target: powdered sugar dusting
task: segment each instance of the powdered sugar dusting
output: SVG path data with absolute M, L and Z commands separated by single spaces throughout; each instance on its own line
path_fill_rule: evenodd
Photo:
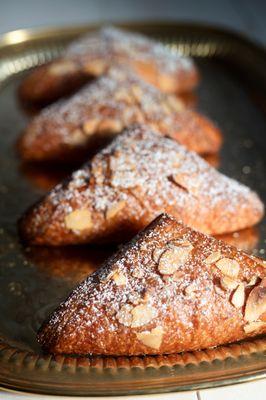
M 168 73 L 178 73 L 179 69 L 185 69 L 189 70 L 193 67 L 193 63 L 191 59 L 183 56 L 176 51 L 170 50 L 161 44 L 140 34 L 133 33 L 112 27 L 107 27 L 102 29 L 98 32 L 90 33 L 74 43 L 70 45 L 66 53 L 67 57 L 82 59 L 83 56 L 86 61 L 89 59 L 100 59 L 121 61 L 125 58 L 129 60 L 146 61 L 154 63 L 161 72 Z
M 126 203 L 126 211 L 123 217 L 127 221 L 138 221 L 137 228 L 145 225 L 162 212 L 169 212 L 188 225 L 207 233 L 218 233 L 236 230 L 241 228 L 245 225 L 252 224 L 260 218 L 263 212 L 263 206 L 258 197 L 245 186 L 233 180 L 222 175 L 194 153 L 187 151 L 184 147 L 173 141 L 144 126 L 136 126 L 127 130 L 97 155 L 79 171 L 74 173 L 67 183 L 57 186 L 33 212 L 30 229 L 36 234 L 40 228 L 43 233 L 48 229 L 51 234 L 57 232 L 63 242 L 67 231 L 64 224 L 64 218 L 71 209 L 88 208 L 91 212 L 94 224 L 94 230 L 89 232 L 75 232 L 71 239 L 74 243 L 80 241 L 85 241 L 102 231 L 105 226 L 105 211 L 115 203 L 122 201 Z M 118 226 L 122 220 L 117 220 Z

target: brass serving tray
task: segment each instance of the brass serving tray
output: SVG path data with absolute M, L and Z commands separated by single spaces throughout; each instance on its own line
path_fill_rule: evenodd
M 16 155 L 14 143 L 29 117 L 29 110 L 23 110 L 16 100 L 16 90 L 24 71 L 57 56 L 68 42 L 83 33 L 98 26 L 83 26 L 59 29 L 21 30 L 4 34 L 0 40 L 0 240 L 0 386 L 21 391 L 70 395 L 117 395 L 153 393 L 188 390 L 226 385 L 266 377 L 266 338 L 262 337 L 209 350 L 158 357 L 85 357 L 81 358 L 43 355 L 35 339 L 36 331 L 42 321 L 79 281 L 97 267 L 114 249 L 76 247 L 65 249 L 25 249 L 19 242 L 15 223 L 27 206 L 65 175 L 66 171 L 52 168 L 21 165 Z M 165 41 L 168 45 L 196 58 L 202 77 L 201 83 L 195 99 L 200 109 L 217 122 L 224 132 L 225 142 L 218 161 L 223 172 L 249 185 L 259 192 L 266 203 L 265 165 L 266 133 L 266 56 L 263 50 L 247 40 L 233 33 L 206 26 L 157 23 L 128 23 L 121 26 L 155 36 Z M 265 220 L 258 229 L 253 229 L 231 236 L 231 240 L 242 245 L 263 257 L 266 238 Z

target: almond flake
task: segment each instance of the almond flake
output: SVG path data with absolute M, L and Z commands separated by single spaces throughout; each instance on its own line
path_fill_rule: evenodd
M 97 76 L 102 74 L 104 71 L 106 67 L 106 65 L 104 61 L 99 59 L 100 60 L 93 60 L 89 62 L 85 65 L 84 70 L 89 74 Z
M 112 277 L 112 278 L 116 284 L 118 286 L 122 286 L 127 284 L 127 278 L 122 272 L 118 271 L 116 271 Z
M 152 253 L 152 259 L 157 263 L 159 262 L 159 258 L 160 258 L 162 254 L 165 250 L 164 248 L 155 248 Z
M 172 95 L 169 95 L 168 98 L 168 103 L 170 106 L 171 110 L 176 111 L 174 112 L 179 112 L 183 110 L 184 109 L 184 105 L 182 101 L 181 101 L 176 97 Z
M 255 322 L 251 322 L 244 326 L 244 330 L 246 334 L 251 333 L 257 331 L 264 327 L 266 327 L 266 323 L 261 321 L 253 321 Z
M 121 131 L 123 127 L 123 126 L 120 120 L 112 119 L 107 118 L 100 122 L 98 126 L 98 131 L 101 132 L 106 132 L 117 133 Z
M 87 121 L 83 124 L 83 130 L 85 134 L 89 136 L 93 134 L 97 131 L 97 127 L 99 123 L 99 119 L 95 118 L 94 118 Z
M 194 284 L 193 283 L 189 285 L 185 288 L 185 294 L 189 296 L 194 294 L 194 293 L 196 290 L 196 288 Z
M 194 246 L 191 245 L 187 246 L 173 246 L 165 251 L 160 258 L 159 261 L 158 269 L 161 274 L 170 275 L 176 272 L 180 266 L 184 265 L 190 256 L 193 247 Z
M 236 288 L 239 284 L 239 282 L 227 276 L 223 276 L 222 278 L 221 276 L 220 283 L 221 285 L 224 290 L 232 290 Z
M 266 312 L 266 279 L 263 279 L 260 284 L 253 288 L 248 297 L 246 304 L 245 313 L 245 317 L 246 321 L 251 322 L 259 320 L 262 315 Z
M 116 101 L 121 101 L 131 104 L 133 99 L 125 89 L 121 89 L 119 90 L 115 93 L 114 97 Z
M 239 267 L 240 269 L 238 262 L 232 259 L 228 258 L 223 258 L 216 262 L 216 267 L 221 271 L 223 275 L 228 276 L 232 278 L 237 278 L 239 271 Z
M 144 275 L 144 271 L 142 269 L 138 268 L 134 268 L 132 271 L 132 276 L 136 278 L 142 278 Z
M 173 275 L 173 280 L 176 282 L 180 280 L 185 276 L 185 272 L 183 271 L 176 271 Z
M 128 304 L 126 304 L 122 306 L 119 311 L 116 315 L 117 318 L 120 323 L 126 326 L 131 326 L 132 320 L 133 318 L 131 312 L 133 308 L 132 305 Z
M 74 230 L 78 230 L 78 231 L 90 229 L 92 228 L 92 224 L 91 213 L 89 210 L 85 209 L 79 209 L 72 212 L 65 216 L 65 224 L 67 229 Z
M 139 341 L 143 343 L 144 345 L 154 349 L 159 350 L 160 347 L 162 342 L 163 336 L 163 328 L 160 326 L 159 326 L 149 331 L 145 331 L 137 333 L 136 334 L 137 337 Z
M 83 131 L 80 129 L 77 129 L 73 130 L 66 140 L 67 143 L 71 145 L 75 145 L 84 143 L 86 141 L 86 137 L 84 135 Z
M 53 75 L 62 75 L 72 73 L 77 71 L 77 66 L 74 62 L 70 61 L 67 61 L 63 60 L 64 61 L 59 61 L 52 64 L 49 68 L 49 73 Z
M 212 264 L 219 260 L 222 256 L 220 252 L 221 251 L 215 251 L 217 252 L 213 252 L 205 259 L 205 263 L 208 264 Z
M 106 219 L 111 219 L 116 215 L 125 207 L 126 203 L 126 202 L 122 200 L 114 204 L 110 207 L 107 209 L 106 214 Z
M 247 284 L 247 286 L 254 286 L 257 282 L 258 278 L 259 277 L 254 275 Z
M 157 316 L 157 310 L 153 307 L 147 304 L 142 304 L 133 308 L 131 312 L 132 318 L 131 327 L 136 328 L 134 327 L 139 327 L 148 323 L 154 318 Z
M 237 308 L 241 308 L 244 304 L 245 300 L 245 287 L 243 283 L 242 283 L 240 284 L 239 284 L 232 297 L 231 301 L 233 305 Z
M 138 102 L 141 102 L 142 96 L 143 98 L 143 93 L 141 88 L 139 86 L 135 85 L 134 84 L 131 88 L 134 96 Z

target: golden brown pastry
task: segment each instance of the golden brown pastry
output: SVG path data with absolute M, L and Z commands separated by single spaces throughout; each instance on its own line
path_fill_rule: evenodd
M 80 284 L 49 318 L 39 331 L 38 338 L 44 350 L 51 353 L 115 355 L 167 354 L 202 349 L 240 340 L 266 331 L 266 261 L 250 256 L 222 242 L 194 231 L 166 215 L 162 215 L 128 244 L 122 248 L 97 271 Z
M 252 226 L 252 227 L 244 229 L 239 231 L 221 235 L 217 235 L 216 238 L 223 241 L 228 244 L 235 247 L 248 253 L 252 253 L 256 248 L 259 242 L 259 231 L 257 226 Z
M 41 114 L 34 118 L 19 141 L 19 150 L 22 158 L 27 161 L 42 161 L 53 160 L 66 162 L 80 160 L 88 155 L 88 151 L 92 151 L 107 143 L 124 128 L 134 123 L 145 123 L 154 127 L 164 135 L 168 135 L 190 149 L 199 153 L 215 153 L 221 148 L 221 134 L 217 127 L 205 117 L 192 110 L 185 109 L 182 102 L 174 96 L 165 94 L 138 78 L 135 74 L 120 68 L 116 68 L 111 70 L 104 76 L 84 88 L 71 98 L 53 105 L 44 110 Z
M 47 103 L 56 100 L 80 87 L 87 79 L 101 75 L 111 66 L 122 63 L 134 69 L 141 77 L 161 90 L 167 92 L 184 92 L 193 89 L 198 82 L 198 72 L 193 62 L 190 58 L 182 56 L 176 51 L 169 50 L 164 45 L 142 35 L 112 27 L 107 27 L 95 32 L 89 33 L 69 46 L 62 57 L 43 66 L 34 69 L 22 83 L 20 90 L 20 96 L 24 101 L 34 103 Z
M 256 224 L 263 216 L 263 205 L 257 195 L 245 186 L 219 173 L 197 155 L 170 139 L 162 136 L 144 125 L 132 127 L 119 136 L 81 169 L 73 173 L 71 177 L 53 190 L 25 214 L 19 225 L 23 239 L 32 244 L 59 245 L 85 243 L 120 242 L 130 238 L 162 212 L 168 212 L 188 225 L 205 233 L 218 234 L 234 231 Z

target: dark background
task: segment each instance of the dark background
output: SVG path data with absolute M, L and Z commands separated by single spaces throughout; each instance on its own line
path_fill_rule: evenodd
M 33 27 L 63 25 L 100 21 L 143 20 L 154 20 L 195 21 L 228 27 L 243 33 L 256 40 L 265 46 L 266 42 L 266 0 L 177 0 L 56 0 L 0 0 L 0 34 L 15 29 Z

